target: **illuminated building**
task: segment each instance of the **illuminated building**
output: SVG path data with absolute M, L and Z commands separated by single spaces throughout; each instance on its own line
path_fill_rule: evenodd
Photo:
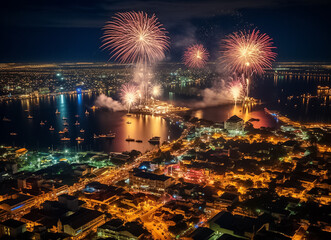
M 318 86 L 317 89 L 317 96 L 322 97 L 327 96 L 331 96 L 331 88 L 327 86 Z
M 244 120 L 240 118 L 236 115 L 234 115 L 224 122 L 224 128 L 230 132 L 240 132 L 244 131 Z
M 104 220 L 105 216 L 103 213 L 97 211 L 84 208 L 81 208 L 80 210 L 60 221 L 59 220 L 58 226 L 62 226 L 63 228 L 63 232 L 68 234 L 72 236 L 78 236 L 84 232 L 84 231 L 101 225 L 104 224 Z
M 139 171 L 135 171 L 137 172 L 130 172 L 129 177 L 130 183 L 134 188 L 138 188 L 142 190 L 145 190 L 159 192 L 164 192 L 166 188 L 167 188 L 173 183 L 173 179 L 170 177 L 163 175 L 159 175 L 151 173 Z
M 143 228 L 141 226 L 134 222 L 129 222 L 125 224 L 124 224 L 122 220 L 118 219 L 113 219 L 98 228 L 97 233 L 98 237 L 107 238 L 119 239 L 124 240 L 128 240 L 143 239 L 144 234 L 145 232 Z
M 0 203 L 0 208 L 4 209 L 5 210 L 11 214 L 15 214 L 16 213 L 24 210 L 29 208 L 33 206 L 35 202 L 35 199 L 32 197 L 27 195 L 21 194 L 14 194 L 8 199 L 1 202 Z
M 257 221 L 258 219 L 237 215 L 232 215 L 230 212 L 222 211 L 212 218 L 209 222 L 209 228 L 216 232 L 224 234 L 228 234 L 233 236 L 236 237 L 247 239 L 252 239 L 256 232 L 263 228 L 265 226 L 259 221 Z
M 8 236 L 13 238 L 17 238 L 19 235 L 24 233 L 25 231 L 26 233 L 26 224 L 22 222 L 12 219 L 10 219 L 0 223 L 0 236 Z

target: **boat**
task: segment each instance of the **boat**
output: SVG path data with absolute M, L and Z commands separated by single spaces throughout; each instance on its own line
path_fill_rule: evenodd
M 81 129 L 80 132 L 83 133 L 86 131 L 83 129 Z
M 54 131 L 54 129 L 51 125 L 49 129 L 50 131 Z
M 10 135 L 13 136 L 17 136 L 18 134 L 14 132 L 11 132 Z
M 67 120 L 67 118 L 66 117 L 62 117 L 62 120 Z
M 116 133 L 110 131 L 106 136 L 106 138 L 110 139 L 114 139 L 116 137 Z
M 84 139 L 80 137 L 78 137 L 77 136 L 76 141 L 84 141 Z
M 87 110 L 86 108 L 85 115 L 89 115 L 90 114 Z
M 68 132 L 69 131 L 68 128 L 65 127 L 63 130 L 63 132 Z
M 99 135 L 98 137 L 95 133 L 93 137 L 95 139 L 99 138 Z
M 77 121 L 73 124 L 77 126 L 81 124 Z
M 125 123 L 130 124 L 132 123 L 129 121 Z
M 80 117 L 78 116 L 80 115 L 75 115 L 76 118 Z
M 130 137 L 129 135 L 127 139 L 124 140 L 130 142 L 132 142 L 136 140 L 132 138 L 130 138 Z
M 58 110 L 57 108 L 55 114 L 60 114 L 60 112 Z
M 69 125 L 68 122 L 64 122 L 63 124 L 64 126 L 68 126 Z
M 33 116 L 29 115 L 28 116 L 27 118 L 29 119 L 33 119 Z
M 159 144 L 160 142 L 160 137 L 154 136 L 156 137 L 152 137 L 148 142 L 152 144 Z
M 101 134 L 100 133 L 99 138 L 106 138 L 106 135 L 105 134 Z
M 59 134 L 64 134 L 64 131 L 59 131 Z
M 132 115 L 128 113 L 128 114 L 125 115 L 129 117 Z
M 63 141 L 69 141 L 71 139 L 69 138 L 64 137 L 59 140 Z
M 42 121 L 41 120 L 40 125 L 44 126 L 42 125 L 44 125 L 46 124 Z
M 265 113 L 266 113 L 270 115 L 276 119 L 278 122 L 279 114 L 277 111 L 272 111 L 266 108 L 264 108 Z
M 144 141 L 140 140 L 136 140 L 137 143 L 142 143 Z
M 9 118 L 3 117 L 3 121 L 7 122 L 11 122 L 11 120 Z

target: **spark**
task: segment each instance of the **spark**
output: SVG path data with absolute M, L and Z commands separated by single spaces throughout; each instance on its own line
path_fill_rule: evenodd
M 231 78 L 229 83 L 228 86 L 228 91 L 231 95 L 236 105 L 237 101 L 245 98 L 245 79 L 243 75 L 239 77 L 238 78 L 235 74 L 234 77 Z
M 160 85 L 154 85 L 152 88 L 152 95 L 155 97 L 157 97 L 161 95 L 162 91 L 162 89 Z
M 226 65 L 230 71 L 234 71 L 240 73 L 253 74 L 254 71 L 258 74 L 262 74 L 265 68 L 271 68 L 272 63 L 275 59 L 277 54 L 273 51 L 276 47 L 272 46 L 273 44 L 272 40 L 267 34 L 263 34 L 258 30 L 254 29 L 253 31 L 240 31 L 229 35 L 223 40 L 222 47 L 222 52 L 223 56 L 221 58 L 222 62 L 226 64 Z
M 192 68 L 200 68 L 204 67 L 209 57 L 209 54 L 207 50 L 200 44 L 195 44 L 186 49 L 186 50 L 184 53 L 183 60 L 185 65 Z
M 132 85 L 126 84 L 122 86 L 121 93 L 121 98 L 124 104 L 127 105 L 128 111 L 129 112 L 132 106 L 133 105 L 134 105 L 137 99 L 137 92 L 138 92 L 136 87 Z
M 100 48 L 109 50 L 115 60 L 124 63 L 151 64 L 162 60 L 165 56 L 165 52 L 169 47 L 169 38 L 162 24 L 158 22 L 158 20 L 154 14 L 150 18 L 145 12 L 138 12 L 130 11 L 132 12 L 117 13 L 113 16 L 111 21 L 108 21 L 104 27 L 104 34 L 102 38 L 103 45 Z

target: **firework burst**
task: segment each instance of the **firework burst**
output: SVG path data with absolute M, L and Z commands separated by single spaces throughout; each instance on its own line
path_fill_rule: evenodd
M 165 52 L 169 47 L 169 39 L 166 35 L 166 32 L 154 14 L 150 18 L 145 12 L 138 12 L 130 11 L 132 12 L 117 13 L 113 16 L 111 21 L 107 22 L 103 29 L 104 29 L 104 34 L 102 38 L 103 45 L 100 48 L 109 50 L 115 60 L 118 60 L 122 63 L 134 63 L 147 64 L 156 62 L 162 60 L 165 56 Z
M 127 84 L 125 84 L 124 86 L 123 84 L 120 95 L 123 103 L 127 106 L 129 112 L 132 105 L 135 104 L 136 101 L 138 96 L 138 90 L 135 86 Z
M 152 88 L 152 93 L 153 97 L 157 97 L 161 95 L 162 91 L 162 89 L 160 85 L 154 85 Z
M 240 77 L 234 76 L 234 77 L 230 79 L 230 81 L 228 85 L 228 91 L 229 93 L 232 97 L 235 103 L 236 104 L 238 100 L 244 99 L 245 97 L 245 79 L 243 75 Z
M 258 75 L 259 74 L 263 73 L 265 68 L 271 68 L 272 63 L 275 59 L 277 54 L 273 51 L 276 47 L 272 46 L 273 44 L 272 40 L 267 34 L 263 34 L 254 29 L 253 31 L 241 31 L 228 35 L 223 41 L 222 47 L 223 49 L 222 51 L 223 55 L 221 59 L 231 71 L 242 73 L 251 74 L 255 71 Z
M 192 68 L 200 68 L 204 67 L 209 57 L 209 55 L 208 51 L 204 48 L 202 44 L 195 44 L 186 49 L 186 50 L 184 53 L 183 60 L 185 65 Z

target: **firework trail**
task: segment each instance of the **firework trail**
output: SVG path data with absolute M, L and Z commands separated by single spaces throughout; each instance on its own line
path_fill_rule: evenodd
M 104 29 L 104 34 L 102 38 L 103 45 L 100 48 L 110 50 L 113 58 L 123 63 L 152 64 L 165 58 L 165 52 L 169 47 L 169 37 L 165 35 L 167 33 L 154 14 L 150 18 L 145 12 L 138 12 L 130 11 L 132 12 L 117 13 L 113 16 L 111 21 L 107 22 L 103 29 Z
M 184 53 L 183 60 L 185 65 L 191 68 L 200 68 L 204 67 L 209 57 L 209 55 L 208 51 L 204 48 L 202 44 L 195 44 L 186 49 L 186 50 Z
M 130 110 L 132 105 L 136 103 L 138 96 L 138 90 L 135 86 L 127 84 L 125 84 L 124 86 L 123 84 L 120 95 L 123 102 L 127 107 L 128 109 L 128 113 Z
M 225 63 L 229 70 L 240 73 L 244 73 L 248 75 L 254 72 L 258 74 L 262 74 L 265 68 L 271 68 L 272 63 L 275 59 L 277 54 L 273 51 L 276 47 L 272 46 L 273 44 L 272 40 L 267 34 L 263 34 L 258 30 L 251 31 L 240 31 L 229 35 L 223 40 L 222 47 L 222 52 L 223 56 L 221 58 L 222 62 Z
M 234 77 L 230 78 L 230 82 L 229 82 L 227 87 L 228 91 L 228 95 L 229 93 L 231 95 L 233 99 L 235 104 L 236 104 L 238 100 L 243 100 L 245 97 L 247 93 L 245 93 L 246 86 L 246 82 L 244 77 L 242 74 L 239 78 L 235 75 Z

